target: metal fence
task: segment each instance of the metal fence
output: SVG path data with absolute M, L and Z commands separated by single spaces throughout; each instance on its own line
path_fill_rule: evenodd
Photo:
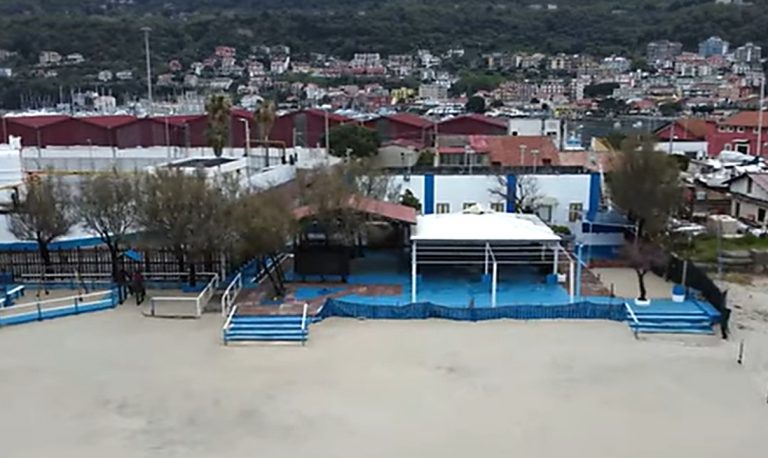
M 727 291 L 722 291 L 707 274 L 704 270 L 699 267 L 692 261 L 686 261 L 681 259 L 675 255 L 668 256 L 666 265 L 658 266 L 653 269 L 656 274 L 688 288 L 692 288 L 700 293 L 702 297 L 719 311 L 721 315 L 721 327 L 724 339 L 728 333 L 728 324 L 731 310 L 727 307 Z
M 124 256 L 120 257 L 120 267 L 128 271 L 141 271 L 147 273 L 169 273 L 190 270 L 190 263 L 194 263 L 195 272 L 222 272 L 222 259 L 217 256 L 184 259 L 183 266 L 170 250 L 156 249 L 150 250 L 135 250 L 139 255 L 139 261 Z M 51 250 L 50 255 L 51 262 L 46 274 L 67 274 L 71 275 L 76 272 L 80 274 L 111 274 L 112 267 L 109 249 L 98 247 L 93 248 L 72 248 Z M 40 253 L 36 250 L 0 251 L 0 271 L 17 279 L 23 276 L 40 275 L 45 271 Z M 229 271 L 226 265 L 224 270 Z

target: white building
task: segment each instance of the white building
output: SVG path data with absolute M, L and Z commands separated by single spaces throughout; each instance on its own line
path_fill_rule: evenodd
M 395 175 L 394 185 L 403 191 L 408 190 L 421 201 L 423 214 L 459 212 L 476 204 L 498 212 L 514 212 L 514 197 L 507 201 L 506 196 L 523 197 L 524 193 L 535 197 L 537 214 L 547 224 L 567 227 L 576 237 L 578 242 L 593 246 L 616 247 L 623 245 L 623 228 L 616 227 L 604 228 L 597 223 L 588 224 L 600 220 L 602 193 L 600 174 L 594 173 L 515 175 L 462 174 L 438 174 L 424 173 L 416 174 Z
M 729 188 L 732 198 L 731 214 L 735 217 L 752 221 L 765 227 L 768 222 L 768 173 L 746 173 L 729 181 Z
M 515 136 L 549 136 L 558 148 L 562 148 L 563 134 L 563 127 L 561 119 L 515 118 L 509 119 L 508 135 Z
M 420 84 L 418 94 L 419 98 L 429 100 L 446 100 L 448 97 L 448 89 L 446 86 L 438 84 Z

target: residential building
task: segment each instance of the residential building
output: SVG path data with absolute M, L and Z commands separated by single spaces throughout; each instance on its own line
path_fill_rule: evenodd
M 365 126 L 376 130 L 380 138 L 383 143 L 394 141 L 404 145 L 408 145 L 420 149 L 431 145 L 433 140 L 435 129 L 435 123 L 428 119 L 409 113 L 396 113 L 375 118 L 364 123 Z
M 103 70 L 98 73 L 97 78 L 99 81 L 106 82 L 111 81 L 113 78 L 113 73 L 109 70 Z
M 760 63 L 762 57 L 761 54 L 761 47 L 756 45 L 753 42 L 749 42 L 744 45 L 737 48 L 734 52 L 734 60 L 739 63 L 754 64 Z
M 696 159 L 700 159 L 705 157 L 710 154 L 709 141 L 715 135 L 717 128 L 715 120 L 692 118 L 683 118 L 674 121 L 656 130 L 654 133 L 659 140 L 657 148 L 672 154 L 681 154 Z
M 725 56 L 728 52 L 730 43 L 717 36 L 712 36 L 698 44 L 698 54 L 706 58 L 713 56 Z
M 79 53 L 69 53 L 71 54 L 67 54 L 65 59 L 67 64 L 79 64 L 84 62 L 85 60 L 83 55 Z
M 672 42 L 668 40 L 660 40 L 651 42 L 647 45 L 646 58 L 649 64 L 659 66 L 664 66 L 664 63 L 670 62 L 678 55 L 682 52 L 682 44 L 678 42 Z
M 628 71 L 631 66 L 631 62 L 627 58 L 619 56 L 611 56 L 603 59 L 600 65 L 601 68 L 615 73 L 624 73 Z
M 236 56 L 236 48 L 227 46 L 217 46 L 214 52 L 215 56 L 219 58 L 232 58 Z
M 276 55 L 271 58 L 270 64 L 270 72 L 273 74 L 279 75 L 287 72 L 290 66 L 290 55 Z
M 13 76 L 13 70 L 10 68 L 4 67 L 6 68 L 0 68 L 0 78 L 9 78 Z
M 39 54 L 39 65 L 53 65 L 57 64 L 61 62 L 62 58 L 61 54 L 55 51 L 41 51 Z
M 511 136 L 534 137 L 542 136 L 550 138 L 558 148 L 562 148 L 562 142 L 563 138 L 562 131 L 562 120 L 558 119 L 554 119 L 518 118 L 510 118 L 508 125 L 508 134 Z
M 133 71 L 131 70 L 122 70 L 124 71 L 119 71 L 115 73 L 115 78 L 122 81 L 125 81 L 133 79 Z
M 422 99 L 429 100 L 446 100 L 448 97 L 448 87 L 439 84 L 432 83 L 428 84 L 420 84 L 418 91 L 418 97 Z
M 762 113 L 762 123 L 759 111 L 741 111 L 717 123 L 717 128 L 709 139 L 709 155 L 716 155 L 723 151 L 736 151 L 747 154 L 765 156 L 768 152 L 768 113 Z M 761 124 L 763 131 L 759 134 L 758 128 Z M 762 145 L 758 149 L 758 136 Z
M 732 216 L 759 224 L 764 227 L 768 224 L 768 173 L 747 173 L 730 180 L 728 183 L 732 199 L 731 214 Z

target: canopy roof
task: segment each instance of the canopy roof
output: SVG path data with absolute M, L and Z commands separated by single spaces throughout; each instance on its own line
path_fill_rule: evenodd
M 347 203 L 346 208 L 382 218 L 410 224 L 415 224 L 417 221 L 415 208 L 395 203 L 377 200 L 372 198 L 357 195 L 351 197 Z M 294 216 L 298 219 L 302 219 L 314 215 L 314 210 L 308 206 L 302 206 L 293 210 Z
M 556 242 L 562 239 L 535 215 L 511 213 L 479 212 L 475 210 L 458 213 L 436 214 L 418 216 L 416 229 L 410 240 L 419 241 L 468 241 L 497 242 L 501 241 L 522 242 L 529 241 L 540 242 L 547 241 Z

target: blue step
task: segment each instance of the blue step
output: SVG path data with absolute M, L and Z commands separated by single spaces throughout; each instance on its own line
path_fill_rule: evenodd
M 292 323 L 253 323 L 250 322 L 246 323 L 232 323 L 229 329 L 255 329 L 253 330 L 262 329 L 299 329 L 300 325 Z
M 302 320 L 302 316 L 236 316 L 232 318 L 232 323 L 296 323 L 300 324 Z
M 258 336 L 242 335 L 235 335 L 231 336 L 227 336 L 224 340 L 228 342 L 231 341 L 277 341 L 302 342 L 307 340 L 307 336 L 295 335 Z
M 655 322 L 651 323 L 642 321 L 638 324 L 633 322 L 629 323 L 630 328 L 639 331 L 637 332 L 658 333 L 680 333 L 703 334 L 713 334 L 714 332 L 711 326 L 708 322 L 696 323 L 687 323 L 675 321 L 671 322 Z

